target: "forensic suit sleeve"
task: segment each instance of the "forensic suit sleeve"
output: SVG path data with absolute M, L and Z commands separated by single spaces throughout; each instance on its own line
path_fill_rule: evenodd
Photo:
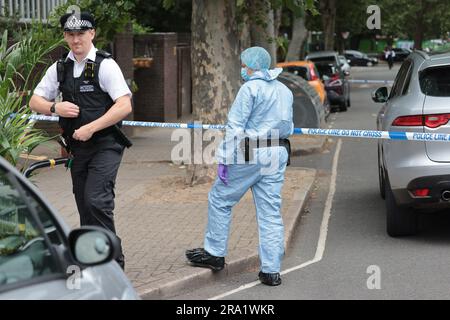
M 235 151 L 241 140 L 245 131 L 246 125 L 253 109 L 255 96 L 252 93 L 251 86 L 246 82 L 240 89 L 233 103 L 228 115 L 225 136 L 220 144 L 216 153 L 216 156 L 218 163 L 227 164 L 234 164 L 234 159 Z

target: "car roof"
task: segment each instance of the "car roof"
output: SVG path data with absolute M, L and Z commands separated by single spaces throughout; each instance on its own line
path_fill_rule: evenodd
M 290 61 L 277 63 L 276 67 L 281 67 L 298 66 L 303 66 L 305 67 L 313 65 L 313 62 L 311 61 L 303 60 L 300 60 L 296 61 Z
M 450 65 L 450 51 L 446 52 L 432 52 L 428 53 L 424 51 L 420 50 L 415 50 L 407 57 L 420 65 L 420 69 L 422 69 L 433 66 L 446 65 Z
M 337 56 L 338 54 L 337 52 L 333 51 L 318 51 L 316 52 L 312 52 L 307 55 L 308 58 L 327 57 L 328 56 Z
M 355 50 L 344 50 L 345 53 L 358 53 L 363 54 L 363 52 Z
M 420 67 L 420 71 L 430 67 L 445 66 L 449 66 L 450 64 L 450 55 L 449 53 L 446 53 L 442 54 L 437 54 L 429 56 L 426 56 L 426 57 Z
M 436 60 L 444 58 L 450 57 L 450 51 L 434 51 L 436 52 L 431 52 L 427 54 L 430 58 L 432 60 Z

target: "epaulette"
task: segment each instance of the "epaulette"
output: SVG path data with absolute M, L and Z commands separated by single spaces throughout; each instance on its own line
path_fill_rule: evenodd
M 97 49 L 96 54 L 102 56 L 104 58 L 112 58 L 112 54 L 109 53 L 103 50 L 98 50 Z

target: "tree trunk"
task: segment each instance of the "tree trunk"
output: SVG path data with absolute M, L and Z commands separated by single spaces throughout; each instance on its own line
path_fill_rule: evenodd
M 289 44 L 288 51 L 286 57 L 286 61 L 291 61 L 300 60 L 301 51 L 302 49 L 302 45 L 307 36 L 307 30 L 305 26 L 305 21 L 304 16 L 300 17 L 294 17 L 292 32 L 292 38 Z
M 424 5 L 423 0 L 419 0 L 417 1 L 418 9 L 416 12 L 415 28 L 414 35 L 414 49 L 422 50 L 422 45 L 424 29 Z
M 280 33 L 279 32 L 282 21 L 282 10 L 283 9 L 279 8 L 278 9 L 273 11 L 274 13 L 274 38 L 275 40 L 279 38 L 280 37 Z M 287 52 L 287 48 L 281 48 L 282 44 L 279 44 L 278 41 L 274 41 L 275 47 L 275 53 L 276 51 L 275 60 L 276 62 L 281 61 L 284 59 L 285 55 Z
M 276 37 L 274 19 L 274 13 L 271 4 L 269 0 L 251 0 L 250 5 L 250 11 L 252 14 L 249 18 L 250 25 L 251 45 L 254 46 L 259 46 L 264 48 L 268 51 L 271 56 L 272 60 L 272 66 L 276 64 L 277 60 L 276 50 L 277 48 L 276 41 Z
M 342 33 L 339 29 L 336 33 L 336 36 L 334 46 L 339 54 L 343 54 L 343 52 L 345 49 L 345 40 L 342 36 Z
M 274 34 L 275 38 L 279 36 L 279 31 L 282 21 L 282 10 L 283 9 L 279 8 L 278 9 L 274 11 Z
M 192 70 L 192 102 L 194 119 L 205 124 L 217 124 L 225 122 L 227 112 L 238 90 L 240 69 L 239 50 L 239 43 L 237 25 L 235 20 L 236 8 L 234 1 L 220 0 L 193 0 L 191 28 L 192 32 L 191 64 Z M 207 180 L 215 174 L 210 165 L 200 164 L 196 161 L 191 161 L 187 171 L 187 182 L 191 185 Z M 192 141 L 191 146 L 196 146 L 195 152 L 199 153 L 199 145 L 198 136 L 196 141 Z
M 321 0 L 319 3 L 319 8 L 321 15 L 324 33 L 324 50 L 334 50 L 334 35 L 335 31 L 336 11 L 336 0 Z

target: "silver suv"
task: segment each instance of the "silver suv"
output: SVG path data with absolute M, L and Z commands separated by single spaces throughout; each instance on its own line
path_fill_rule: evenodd
M 418 141 L 378 140 L 378 159 L 380 194 L 386 200 L 387 222 L 387 233 L 391 236 L 411 235 L 417 232 L 417 218 L 415 209 L 437 209 L 450 207 L 450 145 L 445 142 Z M 403 63 L 396 77 L 389 95 L 386 86 L 373 91 L 372 98 L 375 102 L 384 103 L 377 116 L 377 129 L 385 131 L 405 131 L 426 133 L 450 133 L 450 53 L 430 55 L 421 51 L 414 51 Z

